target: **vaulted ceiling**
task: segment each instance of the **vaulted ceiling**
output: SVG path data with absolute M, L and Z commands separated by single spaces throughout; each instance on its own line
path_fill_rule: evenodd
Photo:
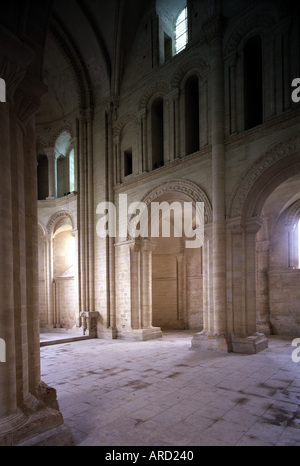
M 48 86 L 49 92 L 43 99 L 41 107 L 37 115 L 37 122 L 42 123 L 54 121 L 65 117 L 77 108 L 91 108 L 108 99 L 110 95 L 118 94 L 123 68 L 126 64 L 126 59 L 135 37 L 142 16 L 151 5 L 151 1 L 140 0 L 74 0 L 54 0 L 46 38 L 43 68 L 43 79 Z
M 146 11 L 155 6 L 155 0 L 42 0 L 11 0 L 1 3 L 1 12 L 0 23 L 33 46 L 36 52 L 36 60 L 32 67 L 31 71 L 35 76 L 39 75 L 48 86 L 48 94 L 44 97 L 37 118 L 41 123 L 54 121 L 67 115 L 76 108 L 93 108 L 99 103 L 108 99 L 110 95 L 118 94 L 124 67 L 142 17 Z

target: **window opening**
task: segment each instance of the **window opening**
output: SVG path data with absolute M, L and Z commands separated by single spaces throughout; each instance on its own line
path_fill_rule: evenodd
M 157 98 L 152 105 L 152 169 L 154 170 L 164 165 L 164 106 L 162 98 Z
M 186 154 L 188 155 L 193 153 L 199 151 L 200 147 L 199 134 L 199 81 L 197 76 L 191 76 L 187 82 L 185 88 L 185 101 L 186 139 Z
M 70 192 L 73 192 L 75 189 L 75 164 L 74 149 L 71 150 L 69 157 L 69 167 L 70 185 Z
M 183 9 L 183 10 L 179 15 L 176 22 L 176 54 L 177 54 L 186 48 L 188 40 L 188 24 L 187 11 L 187 7 Z
M 263 123 L 263 88 L 262 65 L 262 42 L 260 36 L 255 36 L 248 40 L 244 48 L 244 93 L 245 127 L 245 131 Z
M 124 175 L 125 177 L 130 175 L 133 173 L 133 169 L 132 152 L 132 148 L 128 149 L 129 150 L 124 151 Z

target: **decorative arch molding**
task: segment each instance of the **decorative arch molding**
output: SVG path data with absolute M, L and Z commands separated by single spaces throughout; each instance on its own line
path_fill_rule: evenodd
M 186 77 L 193 75 L 197 75 L 201 81 L 203 79 L 203 75 L 207 74 L 209 69 L 209 65 L 204 57 L 198 55 L 194 55 L 196 56 L 191 57 L 176 71 L 171 80 L 171 89 L 177 89 L 181 87 L 182 83 Z
M 115 128 L 114 133 L 114 137 L 116 137 L 120 136 L 124 128 L 129 122 L 133 122 L 134 124 L 138 124 L 138 121 L 135 113 L 131 112 L 128 112 L 120 118 L 116 127 Z
M 205 224 L 209 224 L 212 223 L 212 209 L 211 204 L 207 196 L 203 190 L 198 186 L 194 183 L 186 180 L 182 180 L 178 179 L 167 182 L 157 187 L 152 190 L 146 195 L 142 201 L 144 203 L 148 206 L 154 200 L 163 195 L 172 193 L 185 194 L 195 202 L 204 202 L 204 211 Z
M 73 130 L 70 125 L 66 124 L 66 125 L 60 127 L 58 131 L 52 136 L 50 142 L 50 146 L 52 146 L 54 147 L 59 136 L 65 132 L 68 132 L 70 135 L 72 140 L 72 138 L 74 138 Z
M 147 108 L 149 104 L 153 97 L 158 96 L 162 96 L 166 95 L 169 91 L 169 87 L 168 83 L 164 82 L 157 82 L 148 88 L 148 89 L 144 94 L 141 99 L 139 103 L 139 110 L 141 110 Z
M 227 212 L 227 219 L 240 217 L 244 220 L 259 215 L 266 199 L 274 190 L 278 186 L 289 178 L 300 172 L 300 138 L 294 138 L 271 147 L 267 153 L 259 158 L 248 170 L 242 177 L 241 181 L 232 196 Z
M 36 148 L 37 154 L 42 153 L 45 147 L 51 147 L 51 143 L 44 138 L 44 137 L 39 134 L 37 134 L 36 137 Z
M 241 43 L 246 36 L 255 31 L 260 30 L 266 30 L 271 28 L 275 26 L 275 21 L 273 17 L 266 12 L 264 15 L 258 14 L 246 18 L 241 22 L 238 25 L 231 34 L 225 48 L 225 56 L 229 55 L 235 52 L 239 49 Z
M 44 226 L 39 222 L 38 223 L 38 232 L 40 236 L 44 236 L 46 235 L 46 231 Z
M 65 210 L 61 210 L 61 211 L 55 213 L 50 219 L 47 225 L 47 227 L 46 229 L 48 234 L 50 234 L 52 233 L 55 226 L 58 222 L 60 220 L 64 218 L 68 218 L 69 219 L 71 223 L 72 229 L 73 231 L 75 229 L 75 225 L 74 220 L 72 215 L 69 211 Z
M 60 49 L 61 50 L 70 66 L 71 71 L 73 75 L 77 91 L 77 95 L 78 107 L 83 108 L 93 108 L 94 103 L 94 99 L 90 77 L 79 51 L 69 35 L 58 17 L 53 12 L 49 26 L 49 30 Z
M 288 230 L 292 230 L 296 225 L 298 219 L 299 221 L 300 209 L 300 199 L 295 202 L 288 208 L 286 213 L 285 216 L 285 226 Z

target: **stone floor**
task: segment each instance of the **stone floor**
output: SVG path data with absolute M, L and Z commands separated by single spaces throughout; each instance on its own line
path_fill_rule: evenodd
M 300 363 L 292 362 L 292 340 L 276 337 L 270 337 L 269 348 L 256 355 L 202 353 L 189 348 L 193 332 L 164 332 L 163 339 L 146 342 L 131 342 L 116 340 L 88 340 L 41 347 L 42 380 L 57 389 L 59 404 L 66 423 L 72 430 L 74 446 L 226 446 L 232 445 L 243 446 L 300 446 Z

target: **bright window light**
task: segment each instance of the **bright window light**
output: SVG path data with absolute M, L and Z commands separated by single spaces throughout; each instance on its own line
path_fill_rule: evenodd
M 183 50 L 186 46 L 188 41 L 188 25 L 187 12 L 187 8 L 185 8 L 179 15 L 176 22 L 176 53 L 178 53 Z
M 73 192 L 75 189 L 75 162 L 74 158 L 75 154 L 74 153 L 74 149 L 72 149 L 72 150 L 69 157 L 69 165 L 70 187 L 70 192 Z

